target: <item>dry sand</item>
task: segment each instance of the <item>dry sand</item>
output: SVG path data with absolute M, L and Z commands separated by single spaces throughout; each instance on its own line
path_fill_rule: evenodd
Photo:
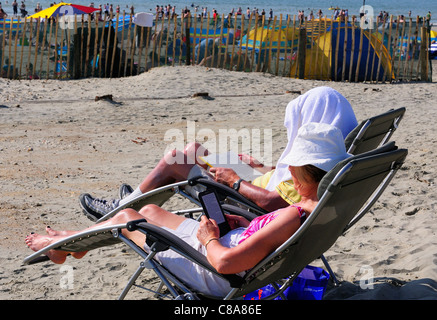
M 21 262 L 32 251 L 24 245 L 24 236 L 32 231 L 43 232 L 46 225 L 56 229 L 82 229 L 92 224 L 80 211 L 78 196 L 84 191 L 103 198 L 117 197 L 119 185 L 124 182 L 136 186 L 162 156 L 168 143 L 163 137 L 171 127 L 186 131 L 187 121 L 195 121 L 196 129 L 231 129 L 273 129 L 273 159 L 277 160 L 287 139 L 283 119 L 286 104 L 299 95 L 295 91 L 305 92 L 314 87 L 327 85 L 339 90 L 351 103 L 359 120 L 405 105 L 407 112 L 393 138 L 399 146 L 409 150 L 407 161 L 374 208 L 327 252 L 326 256 L 343 285 L 326 293 L 327 299 L 437 299 L 437 194 L 435 190 L 437 168 L 435 122 L 437 118 L 437 85 L 433 83 L 375 84 L 303 81 L 255 73 L 241 73 L 197 67 L 163 67 L 135 77 L 119 79 L 87 79 L 75 81 L 12 81 L 0 79 L 0 177 L 2 181 L 0 203 L 1 224 L 0 233 L 0 300 L 67 299 L 115 299 L 140 260 L 121 244 L 92 251 L 81 260 L 67 259 L 66 268 L 47 262 L 25 267 Z M 373 288 L 361 289 L 358 282 L 369 273 L 363 273 L 361 267 L 371 266 L 376 283 Z M 152 296 L 134 288 L 127 299 L 148 299 Z M 187 205 L 185 200 L 175 198 L 166 203 L 166 208 L 179 208 Z M 157 280 L 146 271 L 141 278 L 144 285 L 154 284 Z M 72 288 L 65 288 L 64 278 L 70 269 L 73 276 Z M 95 96 L 113 94 L 113 101 L 94 101 Z M 197 92 L 208 92 L 210 99 L 190 97 Z

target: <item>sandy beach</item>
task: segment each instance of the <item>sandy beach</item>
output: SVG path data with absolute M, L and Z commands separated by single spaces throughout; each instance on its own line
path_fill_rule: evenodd
M 160 67 L 138 76 L 118 79 L 104 79 L 20 81 L 0 80 L 0 177 L 2 181 L 0 203 L 0 300 L 60 300 L 116 299 L 129 277 L 139 264 L 139 257 L 122 244 L 94 250 L 79 260 L 69 258 L 64 267 L 47 262 L 24 267 L 22 260 L 32 252 L 24 243 L 25 235 L 32 231 L 43 233 L 46 226 L 61 230 L 84 229 L 92 224 L 82 213 L 77 198 L 84 191 L 102 198 L 117 198 L 119 185 L 125 181 L 135 187 L 163 155 L 169 142 L 163 140 L 169 128 L 185 131 L 189 122 L 195 124 L 196 130 L 210 129 L 217 133 L 219 129 L 273 129 L 273 163 L 277 160 L 285 145 L 286 133 L 283 123 L 285 108 L 289 101 L 316 86 L 330 86 L 342 93 L 351 103 L 359 121 L 390 109 L 405 106 L 407 112 L 393 138 L 398 146 L 410 150 L 404 166 L 370 212 L 325 254 L 343 286 L 328 289 L 325 299 L 437 299 L 437 193 L 435 189 L 437 174 L 435 120 L 437 116 L 437 83 L 368 84 L 298 80 L 257 73 L 244 73 L 198 67 Z M 375 280 L 373 288 L 362 289 L 358 283 L 364 276 L 362 266 L 370 266 Z M 186 200 L 174 196 L 164 207 L 171 210 L 187 206 Z M 127 299 L 153 299 L 150 293 L 134 288 Z M 156 285 L 157 279 L 146 270 L 140 278 L 144 286 Z M 74 280 L 70 288 L 63 285 L 66 268 L 73 271 Z M 95 96 L 112 95 L 112 100 L 95 101 Z M 192 96 L 200 92 L 208 92 L 208 98 Z

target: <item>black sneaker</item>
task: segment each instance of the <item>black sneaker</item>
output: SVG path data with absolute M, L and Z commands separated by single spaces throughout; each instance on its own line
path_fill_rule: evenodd
M 124 183 L 120 186 L 119 191 L 119 197 L 120 199 L 124 199 L 127 196 L 131 194 L 134 190 L 131 186 L 125 183 Z
M 82 207 L 84 213 L 90 220 L 95 222 L 105 215 L 113 210 L 118 207 L 119 200 L 110 200 L 110 201 L 94 198 L 88 194 L 82 194 L 79 198 L 81 207 Z

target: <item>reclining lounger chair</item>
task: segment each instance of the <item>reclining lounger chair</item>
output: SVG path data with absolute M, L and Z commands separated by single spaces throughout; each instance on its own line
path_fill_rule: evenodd
M 387 143 L 399 125 L 407 108 L 403 107 L 396 109 L 392 109 L 382 114 L 364 120 L 353 130 L 348 135 L 345 140 L 346 150 L 351 154 L 360 154 L 374 149 Z
M 103 236 L 98 229 L 91 233 L 83 233 L 47 247 L 26 258 L 24 262 L 28 265 L 39 259 L 47 250 L 59 248 L 71 251 L 84 251 L 102 244 L 106 246 L 108 239 L 113 238 L 123 241 L 144 259 L 120 296 L 124 298 L 144 268 L 153 269 L 170 291 L 174 298 L 198 298 L 198 294 L 190 289 L 189 284 L 184 284 L 152 258 L 155 253 L 162 250 L 174 250 L 214 273 L 228 280 L 233 289 L 229 293 L 224 299 L 238 298 L 270 283 L 281 282 L 284 278 L 290 277 L 278 289 L 277 293 L 267 298 L 273 298 L 281 294 L 292 282 L 304 267 L 319 257 L 332 246 L 345 229 L 372 195 L 376 192 L 376 196 L 373 202 L 378 198 L 403 163 L 407 154 L 405 149 L 397 149 L 392 142 L 390 151 L 386 146 L 375 151 L 347 159 L 340 163 L 324 177 L 319 186 L 318 192 L 320 200 L 315 209 L 298 231 L 276 250 L 260 262 L 243 277 L 235 275 L 220 275 L 209 263 L 206 258 L 177 237 L 163 229 L 150 224 L 143 220 L 129 222 L 125 225 L 113 226 L 102 231 Z M 131 231 L 137 230 L 146 234 L 148 243 L 152 250 L 151 255 L 147 253 L 121 234 L 120 230 L 125 228 Z M 97 245 L 93 244 L 91 238 L 97 239 Z M 69 239 L 74 245 L 68 244 Z

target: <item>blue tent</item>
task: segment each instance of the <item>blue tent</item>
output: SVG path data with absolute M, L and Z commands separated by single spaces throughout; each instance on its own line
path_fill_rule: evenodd
M 352 27 L 343 23 L 333 23 L 331 28 L 314 40 L 312 48 L 307 49 L 305 61 L 305 78 L 328 80 L 371 81 L 376 81 L 391 80 L 393 77 L 390 55 L 380 39 L 383 36 L 378 32 L 372 33 L 368 30 L 363 30 L 361 39 L 361 29 Z M 292 66 L 291 75 L 298 68 L 297 64 Z M 362 42 L 360 51 L 360 42 Z

